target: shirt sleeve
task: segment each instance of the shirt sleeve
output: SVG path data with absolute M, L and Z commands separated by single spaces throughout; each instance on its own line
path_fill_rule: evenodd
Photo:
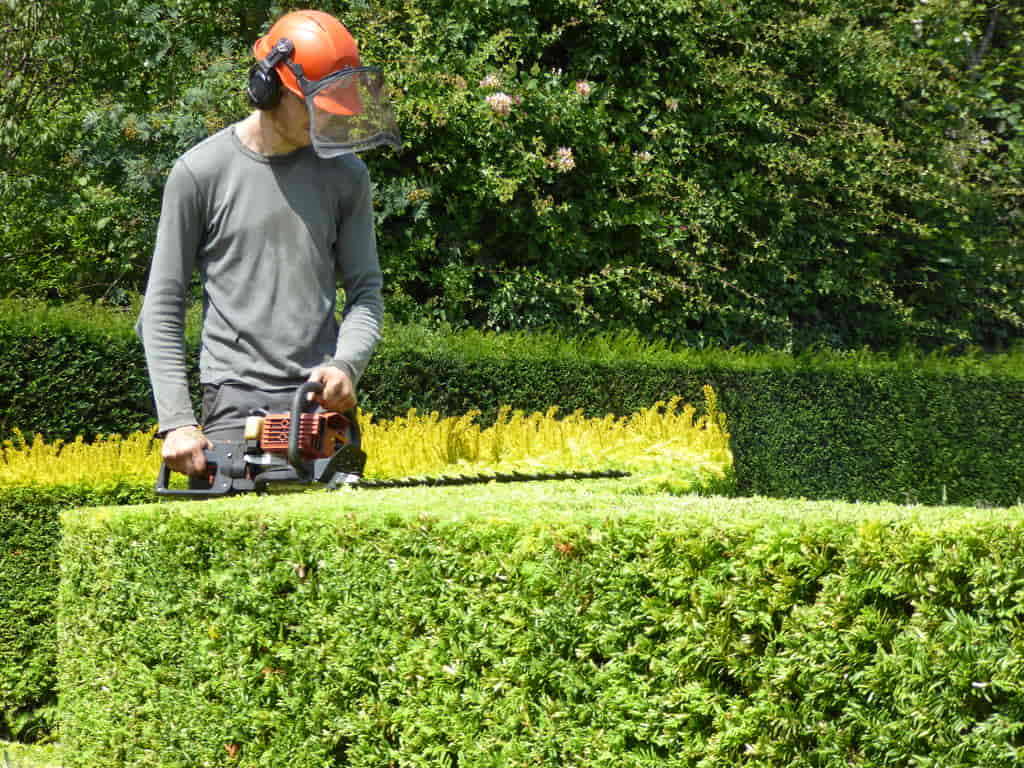
M 179 427 L 198 423 L 193 412 L 187 379 L 184 322 L 188 288 L 204 230 L 200 193 L 194 178 L 183 161 L 179 159 L 170 172 L 164 190 L 161 212 L 147 289 L 136 329 L 143 343 L 161 434 Z
M 371 184 L 367 168 L 360 161 L 349 212 L 342 219 L 336 244 L 336 263 L 346 295 L 334 358 L 331 363 L 346 371 L 355 386 L 365 370 L 382 336 L 383 316 L 383 278 L 377 254 Z

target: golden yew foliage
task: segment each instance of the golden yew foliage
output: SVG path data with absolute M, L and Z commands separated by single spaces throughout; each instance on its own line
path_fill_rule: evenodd
M 72 442 L 57 441 L 47 444 L 38 433 L 30 443 L 19 430 L 14 429 L 14 439 L 5 441 L 0 449 L 0 488 L 30 485 L 102 485 L 123 482 L 153 483 L 160 466 L 160 441 L 155 438 L 155 429 L 123 437 L 119 435 L 102 435 L 88 444 L 81 435 Z
M 732 463 L 725 417 L 717 408 L 717 398 L 710 385 L 704 388 L 706 414 L 698 417 L 694 405 L 683 405 L 679 396 L 660 402 L 627 417 L 585 418 L 580 410 L 559 419 L 557 407 L 531 414 L 502 407 L 494 424 L 485 428 L 475 422 L 480 413 L 472 412 L 458 418 L 441 418 L 436 412 L 422 416 L 412 409 L 405 417 L 363 426 L 363 445 L 370 457 L 367 469 L 367 477 L 393 477 L 465 472 L 540 471 L 594 470 L 610 468 L 651 472 L 686 471 L 721 475 Z
M 673 478 L 691 479 L 703 474 L 721 475 L 732 464 L 725 415 L 718 410 L 714 389 L 704 387 L 705 415 L 697 416 L 696 408 L 675 396 L 626 417 L 585 418 L 580 410 L 559 419 L 557 407 L 530 414 L 503 406 L 494 424 L 485 428 L 476 422 L 477 410 L 459 417 L 441 418 L 437 412 L 422 416 L 413 409 L 404 417 L 374 422 L 371 414 L 361 414 L 362 444 L 369 456 L 366 475 L 372 478 L 520 471 L 526 472 L 619 469 L 660 477 L 670 486 Z M 118 435 L 100 436 L 89 444 L 81 437 L 72 442 L 47 443 L 38 435 L 29 443 L 18 430 L 0 449 L 0 487 L 69 484 L 97 485 L 120 482 L 152 483 L 159 469 L 161 444 L 153 430 L 123 437 Z

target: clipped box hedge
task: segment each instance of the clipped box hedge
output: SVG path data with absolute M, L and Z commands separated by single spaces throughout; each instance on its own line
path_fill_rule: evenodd
M 836 503 L 623 496 L 607 481 L 585 484 L 341 493 L 67 512 L 61 546 L 60 643 L 61 736 L 67 768 L 139 766 L 540 766 L 919 766 L 1011 768 L 1024 757 L 1024 511 L 877 507 Z
M 86 304 L 50 306 L 35 302 L 0 300 L 0 349 L 5 350 L 0 363 L 0 440 L 11 439 L 15 427 L 29 437 L 38 433 L 48 440 L 72 440 L 81 435 L 91 439 L 98 434 L 126 434 L 151 427 L 156 419 L 143 349 L 132 329 L 135 318 L 132 312 L 116 312 Z M 190 357 L 189 379 L 195 384 L 199 380 L 195 354 Z M 193 386 L 194 396 L 198 407 L 198 386 Z
M 109 484 L 101 487 L 70 486 L 10 488 L 0 489 L 0 739 L 39 740 L 51 735 L 55 724 L 56 704 L 56 602 L 59 573 L 56 553 L 60 536 L 59 515 L 62 510 L 88 506 L 140 503 L 152 499 L 152 485 Z
M 738 489 L 741 494 L 777 497 L 1008 506 L 1024 497 L 1024 349 L 998 356 L 876 355 L 866 352 L 824 352 L 801 355 L 718 350 L 671 350 L 630 335 L 574 340 L 543 333 L 521 334 L 450 333 L 393 325 L 361 383 L 361 406 L 382 419 L 403 415 L 411 408 L 453 417 L 478 409 L 485 424 L 503 404 L 530 412 L 558 404 L 564 413 L 580 408 L 589 416 L 628 415 L 676 393 L 687 402 L 700 403 L 704 384 L 712 384 L 729 419 Z M 14 427 L 52 439 L 132 430 L 154 424 L 141 346 L 130 329 L 135 315 L 39 306 L 0 301 L 0 343 L 7 353 L 0 362 L 0 440 Z M 193 395 L 199 396 L 193 368 Z
M 763 368 L 720 385 L 722 409 L 728 414 L 739 494 L 908 503 L 1007 506 L 1021 503 L 1024 492 L 1024 357 L 999 359 L 1000 366 L 988 361 L 945 360 L 909 355 L 892 360 L 861 355 L 832 355 Z

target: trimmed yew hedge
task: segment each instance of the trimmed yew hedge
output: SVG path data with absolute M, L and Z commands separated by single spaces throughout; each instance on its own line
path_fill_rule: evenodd
M 701 403 L 703 385 L 712 384 L 730 424 L 738 488 L 745 495 L 1008 506 L 1024 497 L 1024 349 L 998 356 L 882 355 L 865 352 L 824 352 L 799 355 L 718 350 L 672 350 L 629 335 L 572 340 L 550 334 L 447 333 L 393 325 L 361 384 L 361 406 L 383 419 L 403 415 L 411 408 L 453 417 L 478 409 L 485 424 L 503 404 L 530 412 L 557 405 L 566 413 L 580 408 L 589 416 L 628 415 L 676 393 L 686 402 Z M 133 430 L 153 425 L 151 397 L 141 346 L 131 331 L 131 315 L 111 316 L 67 308 L 46 310 L 23 302 L 0 302 L 0 439 L 14 427 L 52 439 Z M 193 395 L 199 391 L 193 368 Z
M 152 485 L 140 486 L 111 484 L 103 487 L 66 486 L 0 489 L 0 739 L 39 740 L 52 733 L 56 715 L 56 598 L 59 575 L 57 548 L 60 537 L 59 515 L 62 510 L 89 506 L 140 503 L 152 499 Z
M 824 503 L 624 496 L 608 483 L 357 492 L 66 512 L 61 550 L 59 674 L 62 740 L 67 768 L 307 765 L 330 766 L 702 766 L 921 766 L 1011 768 L 1024 757 L 1024 510 L 916 509 Z

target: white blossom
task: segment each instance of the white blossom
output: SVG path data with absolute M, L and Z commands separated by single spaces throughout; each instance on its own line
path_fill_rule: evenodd
M 495 113 L 502 116 L 509 114 L 513 103 L 513 98 L 507 94 L 500 91 L 487 96 L 486 101 Z
M 567 173 L 575 168 L 575 162 L 572 148 L 568 147 L 558 147 L 554 158 L 551 162 L 551 166 L 559 173 Z

